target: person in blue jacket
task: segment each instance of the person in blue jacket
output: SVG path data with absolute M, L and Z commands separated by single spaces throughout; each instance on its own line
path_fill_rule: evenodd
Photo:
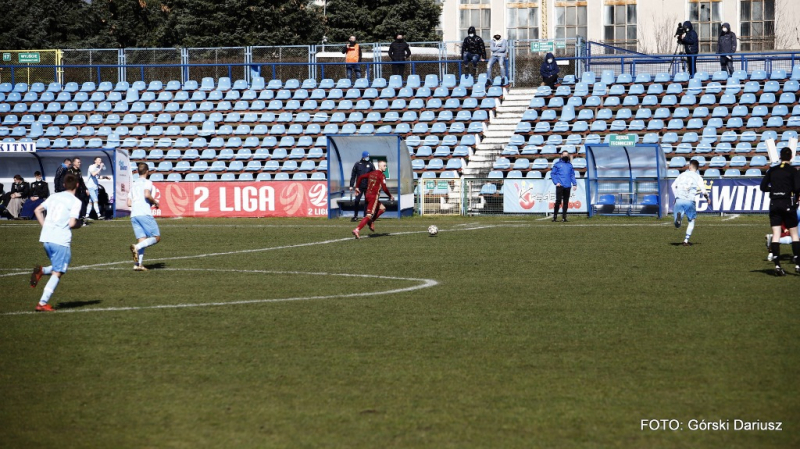
M 561 155 L 561 159 L 554 164 L 551 171 L 551 179 L 556 188 L 556 198 L 554 208 L 553 222 L 557 221 L 557 217 L 560 203 L 563 203 L 562 222 L 567 222 L 567 213 L 571 192 L 577 185 L 574 169 L 570 159 L 569 152 L 563 151 Z
M 540 73 L 543 79 L 543 83 L 547 85 L 553 89 L 558 77 L 559 69 L 554 56 L 552 53 L 547 53 L 547 54 L 540 68 Z
M 679 42 L 684 45 L 686 56 L 686 61 L 688 68 L 689 74 L 693 77 L 696 71 L 696 56 L 699 52 L 699 42 L 697 32 L 693 28 L 691 22 L 686 21 L 682 24 L 685 31 L 679 38 Z

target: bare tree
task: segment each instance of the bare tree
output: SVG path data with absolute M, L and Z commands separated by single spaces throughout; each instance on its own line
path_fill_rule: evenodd
M 777 0 L 775 6 L 774 36 L 775 42 L 775 49 L 796 49 L 800 48 L 800 29 L 796 21 L 792 21 L 792 14 L 784 13 L 792 10 L 797 6 L 796 0 Z
M 651 29 L 652 31 L 650 39 L 640 39 L 640 51 L 644 53 L 655 54 L 670 54 L 674 52 L 676 47 L 676 39 L 674 35 L 679 20 L 678 16 L 672 15 L 664 15 L 654 13 L 651 17 Z

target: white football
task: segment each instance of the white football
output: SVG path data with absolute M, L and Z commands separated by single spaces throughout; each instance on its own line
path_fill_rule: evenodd
M 432 225 L 428 227 L 428 232 L 430 236 L 436 236 L 438 233 L 438 227 L 434 225 Z

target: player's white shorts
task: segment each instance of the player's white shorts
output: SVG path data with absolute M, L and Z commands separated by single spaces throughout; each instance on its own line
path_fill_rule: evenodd
M 136 239 L 160 236 L 160 231 L 156 222 L 153 216 L 145 215 L 131 217 L 131 221 Z

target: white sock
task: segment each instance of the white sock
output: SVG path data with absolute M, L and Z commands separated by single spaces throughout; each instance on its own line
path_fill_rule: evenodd
M 138 264 L 142 266 L 144 254 L 144 248 L 140 248 L 142 249 L 138 249 Z
M 135 247 L 138 250 L 154 245 L 158 242 L 157 241 L 155 237 L 150 237 L 136 244 Z
M 694 220 L 690 221 L 687 227 L 687 233 L 686 231 L 685 241 L 688 242 L 690 238 L 694 228 L 695 222 Z
M 48 267 L 43 267 L 42 272 L 45 275 L 51 275 L 53 270 L 52 271 L 52 266 L 46 266 Z
M 42 296 L 39 302 L 39 305 L 43 305 L 47 304 L 50 298 L 57 286 L 59 282 L 60 278 L 56 276 L 52 276 L 47 283 L 44 288 Z
M 93 208 L 98 218 L 100 218 L 100 216 L 99 205 L 97 203 L 93 203 Z

